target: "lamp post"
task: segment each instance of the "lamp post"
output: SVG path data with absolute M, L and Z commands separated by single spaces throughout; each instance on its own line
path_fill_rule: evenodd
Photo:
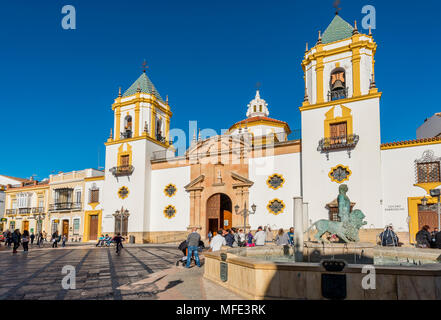
M 37 233 L 41 232 L 42 225 L 42 221 L 44 221 L 45 217 L 45 213 L 38 213 L 33 215 L 34 219 L 37 221 L 37 225 L 40 230 L 37 230 Z
M 119 218 L 120 220 L 120 231 L 121 237 L 123 234 L 123 224 L 124 218 L 128 218 L 130 215 L 128 210 L 122 207 L 121 210 L 116 210 L 114 214 L 112 215 L 116 218 L 115 219 Z
M 438 224 L 438 230 L 440 230 L 441 224 L 441 209 L 440 205 L 441 197 L 441 190 L 439 189 L 434 189 L 430 190 L 430 195 L 437 198 L 437 206 Z
M 250 211 L 248 210 L 246 201 L 245 201 L 243 210 L 240 210 L 240 206 L 238 204 L 234 207 L 236 215 L 243 215 L 244 219 L 244 232 L 246 235 L 246 222 L 247 216 L 257 213 L 256 212 L 257 207 L 254 203 L 251 207 L 252 211 Z

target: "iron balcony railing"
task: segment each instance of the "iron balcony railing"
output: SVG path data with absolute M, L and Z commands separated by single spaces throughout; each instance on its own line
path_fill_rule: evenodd
M 334 150 L 346 149 L 350 149 L 355 148 L 355 147 L 358 143 L 359 139 L 358 135 L 352 134 L 354 135 L 350 135 L 340 136 L 336 137 L 324 138 L 319 141 L 318 151 L 323 152 L 328 152 Z
M 131 165 L 128 165 L 124 166 L 120 166 L 114 167 L 108 170 L 116 177 L 121 176 L 127 176 L 131 175 L 134 171 L 134 167 Z
M 32 212 L 32 208 L 18 208 L 17 211 L 18 209 L 18 214 L 23 215 L 30 214 Z
M 6 214 L 9 215 L 16 215 L 17 213 L 17 209 L 6 209 Z
M 50 204 L 49 210 L 52 211 L 74 210 L 81 210 L 82 206 L 82 203 L 80 202 L 67 202 L 63 203 L 58 203 Z
M 348 97 L 348 88 L 344 88 L 344 89 L 335 90 L 331 91 L 328 91 L 328 101 L 332 101 L 337 100 L 344 99 Z
M 44 211 L 44 207 L 35 207 L 33 208 L 32 209 L 32 213 L 35 214 L 40 213 L 44 213 L 45 209 Z
M 120 137 L 120 139 L 125 139 L 132 138 L 132 131 L 130 130 L 126 130 L 125 132 L 121 132 Z

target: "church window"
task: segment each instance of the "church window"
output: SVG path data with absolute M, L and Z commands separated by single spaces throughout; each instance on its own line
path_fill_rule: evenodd
M 267 181 L 267 185 L 272 189 L 276 190 L 282 187 L 285 181 L 282 175 L 277 174 L 273 174 L 275 175 L 270 176 Z
M 171 218 L 175 217 L 176 213 L 176 208 L 174 206 L 171 205 L 167 206 L 164 210 L 164 216 L 169 219 L 173 219 Z
M 262 112 L 262 105 L 260 105 L 259 108 L 259 112 Z
M 171 197 L 175 195 L 177 191 L 177 189 L 175 185 L 171 184 L 170 184 L 165 187 L 164 192 L 166 196 Z
M 270 213 L 276 215 L 282 214 L 285 208 L 285 205 L 282 200 L 276 199 L 274 199 L 268 203 L 267 208 L 269 212 Z
M 433 150 L 428 150 L 423 153 L 422 158 L 415 161 L 416 171 L 416 177 L 417 183 L 422 183 L 439 182 L 441 181 L 440 176 L 440 164 L 441 158 L 435 157 Z
M 127 115 L 124 120 L 124 130 L 121 134 L 121 138 L 123 139 L 127 139 L 132 137 L 132 117 L 129 115 Z
M 95 186 L 90 189 L 89 203 L 98 203 L 99 201 L 99 189 Z
M 336 68 L 331 72 L 330 83 L 330 90 L 328 94 L 328 100 L 331 101 L 347 98 L 347 90 L 346 83 L 345 70 L 342 68 Z
M 254 108 L 254 112 L 256 112 L 256 106 L 254 106 L 253 110 Z
M 330 179 L 334 182 L 340 183 L 344 183 L 342 182 L 349 180 L 350 175 L 352 174 L 351 170 L 347 167 L 342 165 L 335 166 L 337 167 L 332 168 L 329 174 Z
M 347 122 L 339 122 L 341 123 L 330 124 L 330 144 L 338 144 L 342 143 L 346 140 L 347 134 Z
M 125 167 L 130 165 L 130 156 L 128 155 L 121 155 L 120 158 L 120 165 L 121 167 Z
M 118 190 L 118 194 L 119 198 L 124 199 L 128 197 L 129 193 L 129 191 L 127 187 L 124 186 L 122 187 Z

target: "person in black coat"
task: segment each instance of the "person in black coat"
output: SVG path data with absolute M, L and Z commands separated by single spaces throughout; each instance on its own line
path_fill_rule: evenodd
M 429 232 L 430 228 L 430 226 L 426 225 L 422 227 L 422 228 L 416 235 L 417 246 L 421 248 L 430 248 L 431 237 L 431 233 Z
M 235 240 L 231 230 L 230 229 L 226 231 L 229 232 L 225 235 L 225 239 L 227 246 L 233 247 L 233 244 Z
M 438 232 L 435 237 L 435 247 L 439 249 L 441 249 L 441 232 Z
M 398 237 L 393 230 L 393 227 L 390 225 L 386 227 L 386 228 L 380 235 L 381 245 L 384 246 L 398 246 L 399 241 Z
M 17 253 L 17 250 L 20 245 L 21 241 L 21 235 L 19 229 L 16 229 L 12 234 L 13 249 L 13 253 Z

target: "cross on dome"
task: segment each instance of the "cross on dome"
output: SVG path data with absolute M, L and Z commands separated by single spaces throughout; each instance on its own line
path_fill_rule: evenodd
M 250 101 L 246 115 L 249 119 L 250 118 L 258 116 L 265 116 L 265 117 L 269 116 L 268 104 L 265 100 L 261 99 L 259 90 L 256 90 L 256 95 L 254 99 Z

